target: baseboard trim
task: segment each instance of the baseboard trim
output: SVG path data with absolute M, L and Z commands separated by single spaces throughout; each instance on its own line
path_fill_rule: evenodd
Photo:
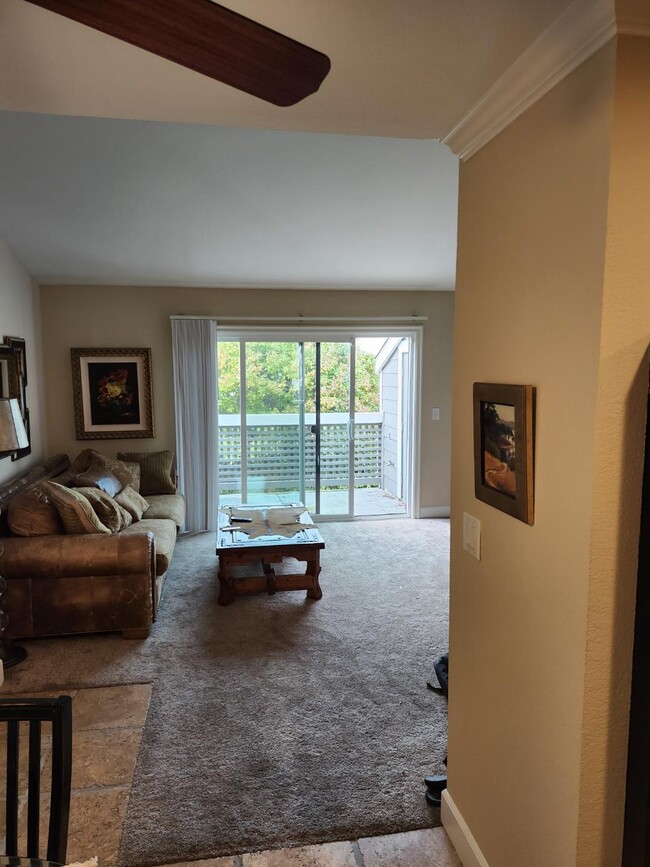
M 447 506 L 424 507 L 420 507 L 418 517 L 421 518 L 450 518 L 450 506 L 446 505 Z
M 441 815 L 442 823 L 464 867 L 489 867 L 488 863 L 481 851 L 468 826 L 450 795 L 448 790 L 444 790 L 442 794 Z

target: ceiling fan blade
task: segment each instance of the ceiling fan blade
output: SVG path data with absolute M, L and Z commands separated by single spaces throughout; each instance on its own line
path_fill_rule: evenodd
M 293 105 L 317 90 L 330 69 L 330 61 L 326 55 L 209 0 L 26 0 L 31 3 L 108 34 L 279 106 Z

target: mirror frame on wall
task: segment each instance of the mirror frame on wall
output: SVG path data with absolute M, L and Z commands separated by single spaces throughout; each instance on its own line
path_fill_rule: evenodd
M 5 337 L 0 345 L 0 397 L 14 398 L 18 400 L 29 443 L 25 448 L 17 450 L 11 457 L 14 461 L 31 454 L 31 438 L 29 422 L 29 411 L 26 404 L 26 387 L 28 382 L 27 373 L 25 340 L 21 338 Z

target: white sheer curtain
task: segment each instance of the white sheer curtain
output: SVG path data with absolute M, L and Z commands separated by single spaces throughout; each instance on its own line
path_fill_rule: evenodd
M 218 426 L 217 403 L 217 327 L 216 320 L 173 318 L 171 322 L 173 359 L 177 467 L 179 478 L 179 489 L 185 496 L 187 509 L 184 529 L 188 531 L 216 530 L 218 498 Z

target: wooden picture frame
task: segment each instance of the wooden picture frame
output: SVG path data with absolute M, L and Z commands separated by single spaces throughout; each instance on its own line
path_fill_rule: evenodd
M 0 346 L 0 398 L 17 398 L 28 439 L 28 446 L 11 454 L 11 460 L 15 461 L 31 453 L 31 438 L 29 414 L 26 398 L 27 374 L 26 351 L 25 339 L 5 336 L 4 341 Z
M 153 438 L 154 432 L 151 363 L 151 350 L 144 348 L 120 348 L 116 349 L 72 348 L 71 355 L 76 435 L 77 440 L 90 440 L 128 438 Z
M 487 383 L 473 383 L 475 496 L 480 500 L 530 525 L 534 523 L 534 492 L 533 488 L 534 450 L 534 411 L 535 389 L 529 385 L 511 385 Z

